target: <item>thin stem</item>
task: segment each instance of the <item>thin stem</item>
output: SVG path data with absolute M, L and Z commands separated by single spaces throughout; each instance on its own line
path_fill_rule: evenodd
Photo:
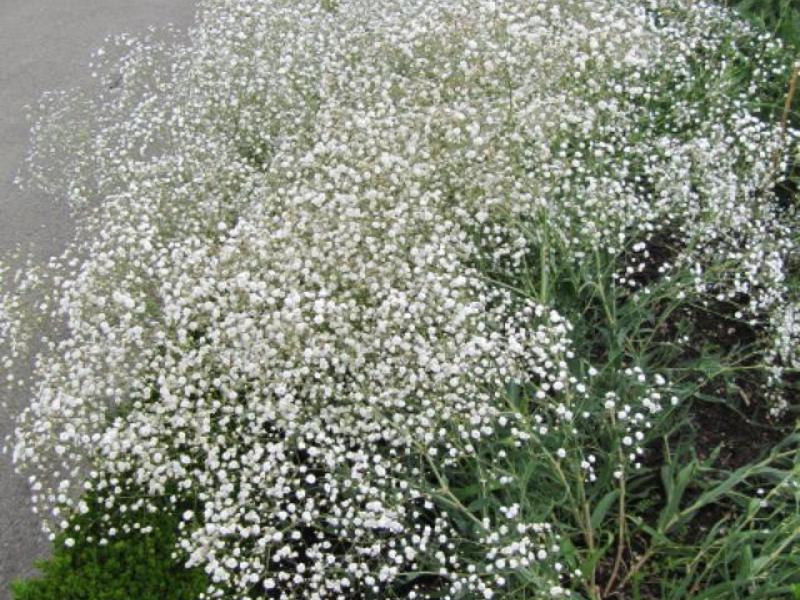
M 797 65 L 793 68 L 790 80 L 789 87 L 785 100 L 781 122 L 781 129 L 784 136 L 785 136 L 787 128 L 789 114 L 790 114 L 793 101 L 797 88 L 797 84 L 798 76 L 800 76 L 800 66 Z
M 618 508 L 618 537 L 616 554 L 613 569 L 606 586 L 604 595 L 608 596 L 614 585 L 619 573 L 619 570 L 622 564 L 625 545 L 625 522 L 626 480 L 624 470 L 620 478 L 620 492 Z M 617 449 L 621 467 L 623 470 L 625 458 L 621 445 Z M 616 426 L 616 420 L 612 412 L 611 419 L 612 425 Z
M 433 473 L 440 487 L 439 494 L 441 500 L 462 512 L 466 516 L 475 523 L 483 530 L 484 526 L 483 522 L 479 519 L 460 502 L 452 493 L 448 485 L 432 460 L 428 452 L 425 451 L 424 448 L 419 447 L 418 450 L 424 454 L 426 462 Z

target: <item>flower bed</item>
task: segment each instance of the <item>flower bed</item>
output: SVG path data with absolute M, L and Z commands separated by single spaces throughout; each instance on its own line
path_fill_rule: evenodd
M 98 90 L 45 98 L 31 156 L 30 179 L 67 195 L 79 222 L 75 241 L 59 260 L 10 280 L 3 301 L 4 364 L 10 368 L 25 355 L 26 342 L 44 338 L 46 351 L 37 353 L 31 404 L 18 418 L 12 449 L 49 531 L 68 547 L 152 534 L 147 515 L 173 515 L 175 561 L 207 574 L 205 597 L 346 598 L 612 597 L 670 581 L 672 597 L 704 590 L 787 590 L 792 578 L 763 582 L 769 568 L 787 571 L 798 561 L 784 541 L 797 536 L 795 454 L 792 437 L 765 457 L 721 471 L 712 458 L 691 456 L 682 428 L 701 402 L 745 397 L 751 418 L 780 429 L 792 411 L 798 363 L 797 229 L 794 208 L 776 196 L 797 135 L 764 113 L 764 104 L 783 88 L 787 64 L 781 45 L 711 5 L 689 2 L 422 0 L 395 3 L 206 1 L 188 44 L 170 35 L 118 39 L 97 56 Z M 751 539 L 750 576 L 725 579 L 730 563 L 713 538 L 692 538 L 684 528 L 711 506 L 735 506 L 732 529 L 748 536 L 762 513 L 738 506 L 749 485 L 765 489 L 774 536 Z M 685 576 L 687 548 L 708 543 L 709 567 Z M 88 535 L 80 515 L 98 515 Z

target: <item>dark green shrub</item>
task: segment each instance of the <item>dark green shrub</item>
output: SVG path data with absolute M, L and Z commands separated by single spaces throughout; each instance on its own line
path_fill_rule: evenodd
M 97 543 L 99 511 L 91 511 L 72 520 L 81 525 L 80 535 L 71 535 L 75 542 L 71 548 L 65 545 L 65 535 L 59 536 L 55 544 L 53 558 L 36 563 L 41 572 L 40 577 L 17 581 L 12 586 L 12 599 L 20 600 L 194 600 L 207 586 L 206 576 L 201 569 L 185 569 L 180 560 L 172 557 L 179 518 L 166 513 L 142 516 L 140 522 L 143 527 L 153 527 L 149 534 L 132 531 L 114 536 L 107 545 L 101 546 Z

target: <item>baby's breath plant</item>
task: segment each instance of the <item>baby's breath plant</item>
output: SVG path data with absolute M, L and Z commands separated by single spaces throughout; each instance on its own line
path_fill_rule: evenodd
M 737 506 L 751 481 L 781 503 L 782 535 L 756 539 L 750 574 L 727 590 L 761 585 L 768 568 L 791 565 L 794 442 L 745 473 L 698 466 L 708 476 L 689 501 L 687 472 L 670 457 L 679 410 L 725 383 L 742 387 L 745 379 L 768 391 L 755 410 L 787 415 L 798 366 L 796 209 L 774 193 L 795 147 L 796 132 L 771 120 L 763 104 L 788 68 L 780 44 L 711 4 L 678 0 L 620 1 L 410 0 L 402 2 L 206 0 L 187 42 L 174 32 L 116 39 L 96 57 L 98 90 L 45 97 L 29 165 L 30 180 L 68 198 L 79 223 L 73 245 L 45 268 L 7 277 L 0 310 L 4 365 L 9 371 L 33 352 L 31 381 L 9 379 L 9 393 L 29 385 L 31 402 L 18 416 L 10 444 L 48 532 L 73 545 L 75 516 L 103 510 L 97 544 L 148 531 L 140 515 L 176 515 L 174 560 L 209 577 L 202 598 L 608 598 L 659 577 L 693 593 L 728 584 L 731 545 L 704 544 L 709 560 L 694 578 L 679 580 L 680 563 L 653 571 L 661 556 L 689 540 L 670 538 L 704 506 L 723 498 Z M 645 512 L 642 492 L 662 465 L 666 495 L 655 520 Z M 748 512 L 735 521 L 738 532 L 752 532 L 758 517 Z M 736 341 L 706 326 L 711 320 L 742 336 Z M 658 443 L 664 443 L 661 465 L 651 465 Z M 773 591 L 795 582 L 777 577 Z

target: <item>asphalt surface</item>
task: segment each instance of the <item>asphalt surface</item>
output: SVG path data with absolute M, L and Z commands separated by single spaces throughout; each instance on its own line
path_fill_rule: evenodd
M 29 126 L 25 118 L 24 106 L 35 102 L 44 91 L 63 89 L 89 84 L 90 78 L 88 66 L 90 52 L 101 45 L 106 35 L 125 32 L 142 32 L 150 25 L 173 23 L 185 29 L 191 22 L 194 10 L 194 0 L 0 0 L 0 256 L 7 257 L 20 245 L 40 260 L 60 252 L 70 238 L 72 227 L 68 212 L 57 200 L 32 192 L 20 192 L 12 183 L 27 150 Z M 9 456 L 0 453 L 0 600 L 10 599 L 8 587 L 11 580 L 34 573 L 33 560 L 48 555 L 49 545 L 40 532 L 38 521 L 30 510 L 29 493 L 25 479 L 14 473 Z M 0 441 L 10 432 L 13 423 L 2 413 L 0 420 Z M 24 402 L 25 397 L 10 399 L 12 405 Z

